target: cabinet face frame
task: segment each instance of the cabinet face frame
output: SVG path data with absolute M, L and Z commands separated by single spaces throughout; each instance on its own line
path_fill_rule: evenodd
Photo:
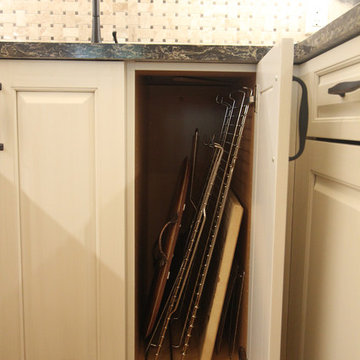
M 126 116 L 127 120 L 126 127 L 126 139 L 127 143 L 126 160 L 127 188 L 127 206 L 126 210 L 127 216 L 126 236 L 127 240 L 126 255 L 127 262 L 126 267 L 126 292 L 127 310 L 126 314 L 127 318 L 127 359 L 136 359 L 135 350 L 137 337 L 135 328 L 136 308 L 135 304 L 136 298 L 135 255 L 135 183 L 136 176 L 135 159 L 135 125 L 136 121 L 135 116 L 135 95 L 136 71 L 173 72 L 192 72 L 197 73 L 204 72 L 208 76 L 209 72 L 220 73 L 229 72 L 236 73 L 255 73 L 256 69 L 256 65 L 210 64 L 159 63 L 143 62 L 130 62 L 126 64 L 126 85 L 127 89 L 126 96 Z

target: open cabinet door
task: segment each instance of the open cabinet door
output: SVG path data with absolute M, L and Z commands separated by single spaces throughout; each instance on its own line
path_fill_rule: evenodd
M 248 357 L 252 360 L 280 360 L 283 281 L 287 192 L 291 96 L 291 90 L 293 55 L 293 42 L 289 39 L 285 39 L 271 50 L 259 63 L 257 69 L 257 100 L 255 126 L 253 187 L 250 262 L 249 314 L 248 343 Z

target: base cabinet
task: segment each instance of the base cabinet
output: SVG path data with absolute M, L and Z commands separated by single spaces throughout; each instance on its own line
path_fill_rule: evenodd
M 206 78 L 235 77 L 243 85 L 256 86 L 257 91 L 248 147 L 253 155 L 253 163 L 244 165 L 252 182 L 246 185 L 250 190 L 240 190 L 251 205 L 246 211 L 249 221 L 247 309 L 244 315 L 246 331 L 244 339 L 249 359 L 255 360 L 279 360 L 280 350 L 289 135 L 289 123 L 293 46 L 291 40 L 284 40 L 281 45 L 274 47 L 258 65 L 188 64 L 159 64 L 110 62 L 54 61 L 3 61 L 0 65 L 2 72 L 0 99 L 0 142 L 5 144 L 0 154 L 0 264 L 0 278 L 0 359 L 61 360 L 67 359 L 86 360 L 142 359 L 137 304 L 139 296 L 139 259 L 137 251 L 143 244 L 138 236 L 146 207 L 141 207 L 144 197 L 157 195 L 138 187 L 144 168 L 140 153 L 155 139 L 149 137 L 145 126 L 138 126 L 142 117 L 166 136 L 168 122 L 160 126 L 156 117 L 150 119 L 138 99 L 138 80 L 147 75 L 160 77 L 163 73 Z M 201 106 L 192 106 L 189 116 L 205 123 Z M 234 179 L 240 189 L 243 185 L 241 174 Z M 148 177 L 153 184 L 158 180 Z

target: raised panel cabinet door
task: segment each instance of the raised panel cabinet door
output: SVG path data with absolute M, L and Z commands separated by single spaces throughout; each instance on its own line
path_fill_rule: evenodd
M 0 152 L 0 359 L 53 360 L 109 360 L 126 358 L 125 337 L 125 176 L 124 65 L 119 63 L 27 61 L 5 61 L 0 64 L 2 88 L 0 95 L 0 142 L 4 144 L 4 151 Z
M 288 358 L 304 360 L 323 360 L 356 359 L 360 357 L 360 345 L 359 341 L 360 327 L 360 270 L 359 265 L 360 243 L 360 146 L 309 140 L 304 158 L 296 174 L 294 209 L 296 211 L 293 223 L 292 254 L 294 266 L 291 276 L 293 293 L 297 298 L 290 303 L 291 319 L 289 323 L 288 346 L 287 352 Z
M 288 169 L 290 125 L 290 112 L 292 81 L 293 45 L 291 40 L 285 38 L 267 54 L 258 64 L 256 82 L 257 86 L 254 149 L 253 191 L 252 206 L 250 262 L 249 318 L 248 335 L 248 354 L 250 360 L 280 360 L 282 305 L 285 241 Z

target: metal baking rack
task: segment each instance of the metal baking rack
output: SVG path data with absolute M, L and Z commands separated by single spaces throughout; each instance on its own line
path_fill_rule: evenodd
M 155 353 L 151 355 L 151 359 L 158 360 L 168 331 L 170 332 L 175 323 L 180 330 L 178 338 L 169 337 L 170 356 L 173 360 L 173 348 L 181 349 L 180 359 L 184 359 L 187 354 L 201 299 L 213 251 L 217 236 L 235 165 L 249 107 L 253 94 L 253 90 L 245 87 L 232 93 L 225 99 L 219 96 L 216 98 L 216 102 L 224 106 L 225 110 L 220 133 L 217 139 L 213 139 L 208 145 L 213 148 L 213 153 L 208 174 L 196 213 L 188 234 L 186 246 L 179 270 L 167 297 L 162 310 L 153 331 L 148 340 L 146 348 L 146 357 L 149 358 L 149 352 L 152 348 Z

